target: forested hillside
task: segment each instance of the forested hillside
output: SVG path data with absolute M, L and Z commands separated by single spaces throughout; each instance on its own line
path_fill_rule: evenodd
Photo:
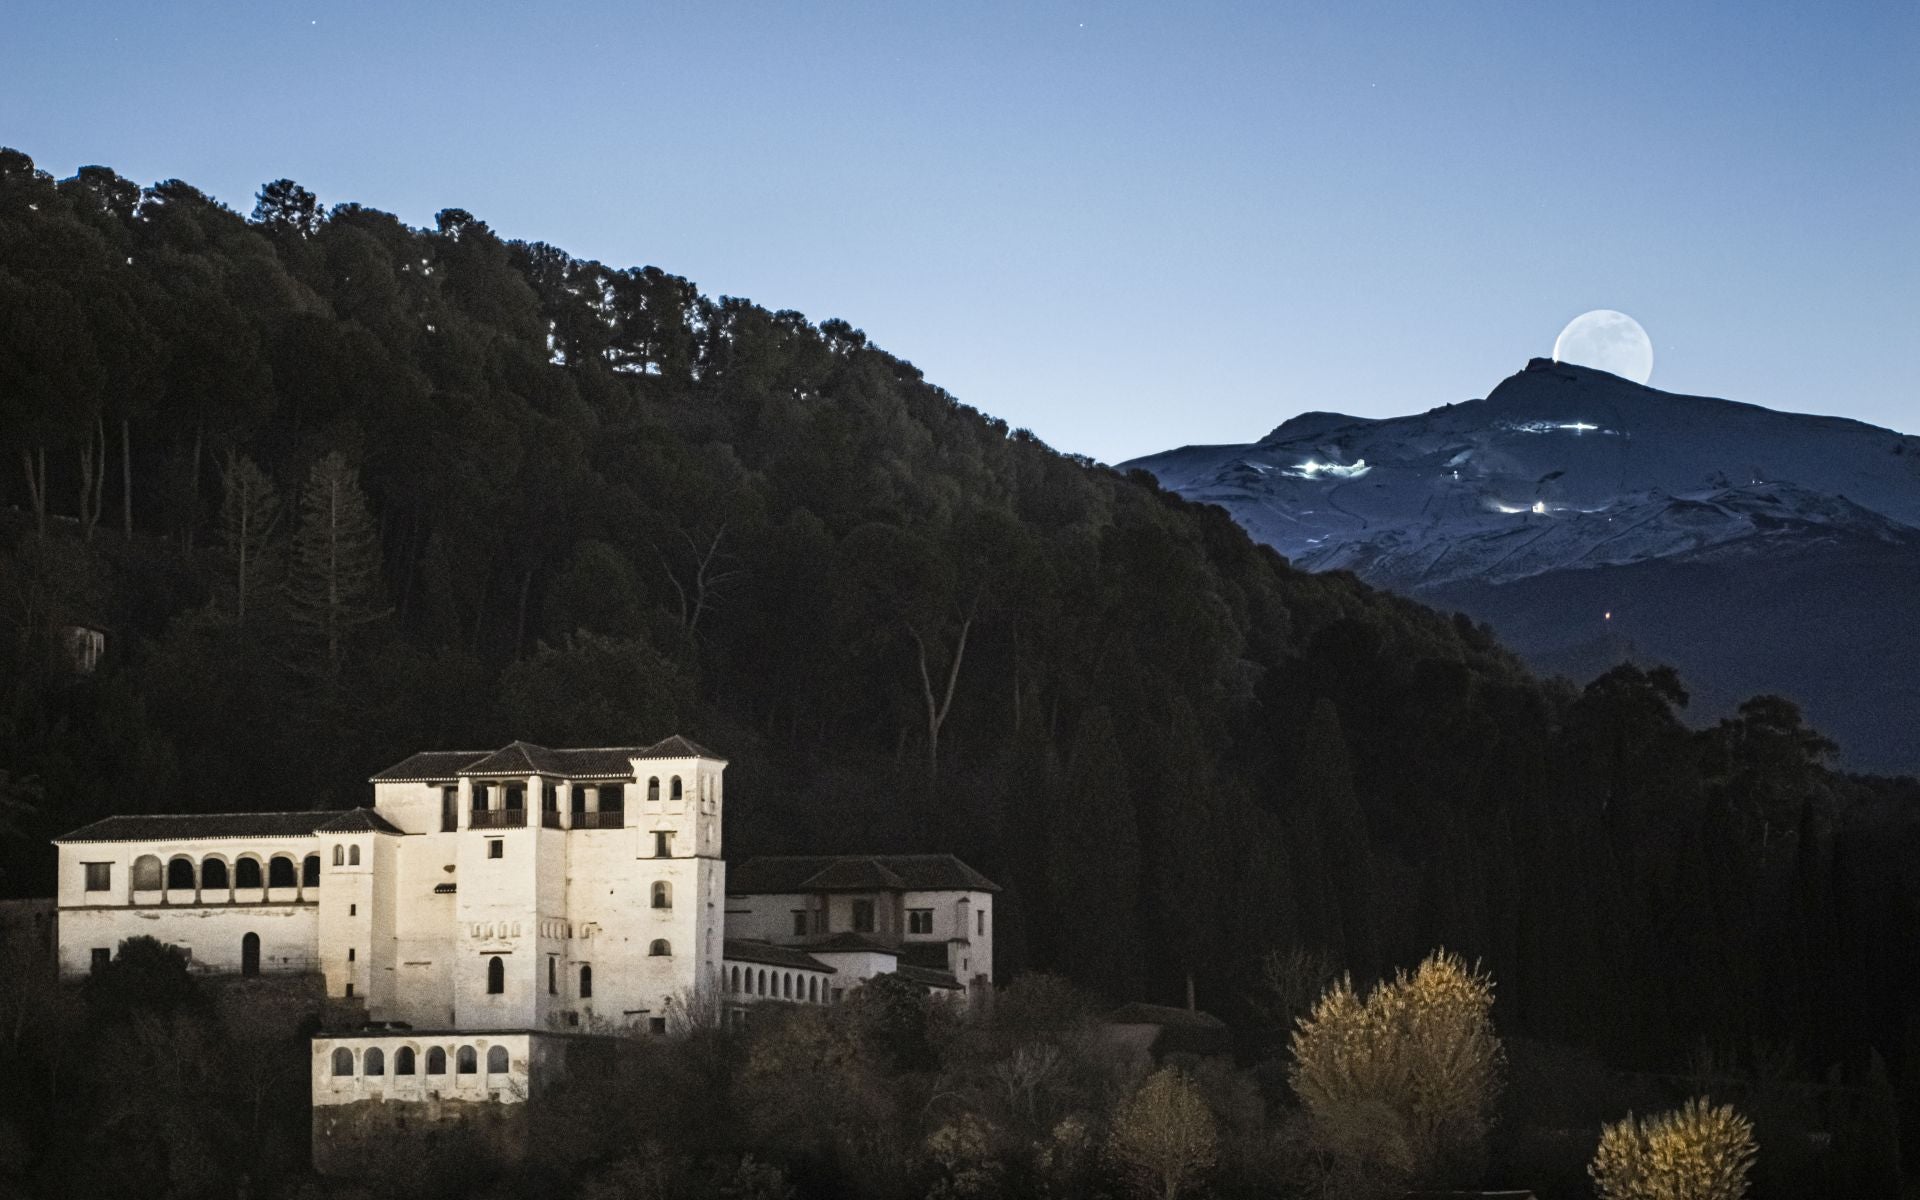
M 1309 947 L 1369 977 L 1442 945 L 1484 960 L 1500 983 L 1497 1017 L 1507 1034 L 1587 1044 L 1621 1063 L 1666 1070 L 1706 1038 L 1731 1050 L 1792 1043 L 1804 1067 L 1863 1063 L 1870 1043 L 1901 1071 L 1920 979 L 1914 787 L 1830 774 L 1825 743 L 1785 703 L 1762 699 L 1705 733 L 1681 725 L 1681 681 L 1625 667 L 1583 688 L 1533 679 L 1483 631 L 1336 575 L 1308 575 L 1250 541 L 1227 516 L 1048 446 L 958 401 L 847 323 L 705 294 L 672 273 L 578 261 L 554 246 L 502 241 L 475 215 L 448 208 L 432 230 L 274 182 L 249 219 L 177 180 L 143 188 L 93 166 L 61 182 L 0 152 L 0 433 L 6 504 L 0 775 L 6 894 L 50 891 L 53 835 L 107 813 L 298 808 L 365 803 L 367 775 L 417 749 L 633 742 L 682 731 L 728 755 L 730 852 L 951 849 L 1002 883 L 999 971 L 1053 967 L 1110 998 L 1180 999 L 1191 973 L 1202 1005 L 1234 1016 L 1266 950 Z M 75 621 L 109 630 L 108 655 L 90 675 L 73 671 L 60 632 Z

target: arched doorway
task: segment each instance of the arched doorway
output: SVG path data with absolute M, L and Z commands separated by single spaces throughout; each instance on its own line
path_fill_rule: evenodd
M 256 933 L 250 932 L 242 937 L 242 959 L 241 968 L 243 976 L 255 976 L 259 974 L 260 966 L 260 939 Z

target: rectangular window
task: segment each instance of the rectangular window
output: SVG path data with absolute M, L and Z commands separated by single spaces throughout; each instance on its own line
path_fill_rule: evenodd
M 348 954 L 347 959 L 350 963 L 356 961 L 356 956 L 357 952 L 355 948 L 350 948 Z
M 455 832 L 458 828 L 457 805 L 458 787 L 446 786 L 442 789 L 441 818 L 441 832 Z
M 504 839 L 488 839 L 488 859 L 504 859 Z
M 355 994 L 355 985 L 350 982 L 345 985 L 345 997 L 349 998 L 353 998 Z
M 668 831 L 654 831 L 653 836 L 653 857 L 666 858 L 672 856 L 672 833 Z
M 976 932 L 979 935 L 984 936 L 985 930 L 985 910 L 981 909 L 976 914 L 976 923 L 977 927 Z
M 599 803 L 600 811 L 621 811 L 624 806 L 624 785 L 619 783 L 604 783 L 600 786 Z
M 490 785 L 476 782 L 471 785 L 471 810 L 476 813 L 488 810 Z
M 805 936 L 808 931 L 807 912 L 803 910 L 792 910 L 792 931 L 795 936 Z
M 912 909 L 907 912 L 909 934 L 931 934 L 933 930 L 933 909 Z
M 854 899 L 851 906 L 853 931 L 860 933 L 872 933 L 875 929 L 875 907 L 872 899 Z
M 355 904 L 350 904 L 349 915 L 352 916 L 357 916 L 357 903 Z
M 111 890 L 111 863 L 84 863 L 84 884 L 86 892 L 102 892 Z
M 93 948 L 90 952 L 90 970 L 96 973 L 106 968 L 111 962 L 112 954 L 111 948 Z
M 503 808 L 507 810 L 518 810 L 523 811 L 525 807 L 525 784 L 511 783 L 504 786 L 504 799 Z
M 549 995 L 558 995 L 557 980 L 557 957 L 549 956 L 547 978 Z

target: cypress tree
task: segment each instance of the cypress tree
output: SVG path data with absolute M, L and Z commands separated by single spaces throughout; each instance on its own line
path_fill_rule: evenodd
M 1352 765 L 1337 711 L 1331 701 L 1323 698 L 1315 702 L 1302 736 L 1297 787 L 1303 804 L 1311 813 L 1321 840 L 1344 935 L 1344 962 L 1361 977 L 1372 977 L 1382 966 L 1372 897 L 1376 881 L 1370 836 L 1354 790 Z
M 336 451 L 314 463 L 301 498 L 300 524 L 295 534 L 286 591 L 290 618 L 304 635 L 320 668 L 314 673 L 328 680 L 337 678 L 352 631 L 385 615 L 377 534 L 358 484 L 358 472 Z
M 1137 989 L 1144 949 L 1139 934 L 1140 849 L 1137 818 L 1110 710 L 1103 706 L 1090 709 L 1080 721 L 1062 790 L 1050 813 L 1047 831 L 1049 906 L 1056 928 L 1070 920 L 1077 931 L 1058 946 L 1058 964 L 1072 977 L 1116 997 L 1127 997 Z
M 223 584 L 235 624 L 245 625 L 250 600 L 256 603 L 276 568 L 270 539 L 280 517 L 280 497 L 270 478 L 248 457 L 231 452 L 222 468 L 224 494 L 220 516 L 219 547 L 226 566 Z

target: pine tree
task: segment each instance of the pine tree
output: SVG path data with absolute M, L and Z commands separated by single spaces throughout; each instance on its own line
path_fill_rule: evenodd
M 224 494 L 220 517 L 220 550 L 225 562 L 224 588 L 229 589 L 234 623 L 245 625 L 250 601 L 257 601 L 277 569 L 270 538 L 280 518 L 280 497 L 272 481 L 250 458 L 231 452 L 222 467 Z
M 358 484 L 358 472 L 336 451 L 314 463 L 301 499 L 300 522 L 294 537 L 286 590 L 290 617 L 314 647 L 321 667 L 316 673 L 329 680 L 337 677 L 345 655 L 347 639 L 355 628 L 385 616 L 377 534 Z

